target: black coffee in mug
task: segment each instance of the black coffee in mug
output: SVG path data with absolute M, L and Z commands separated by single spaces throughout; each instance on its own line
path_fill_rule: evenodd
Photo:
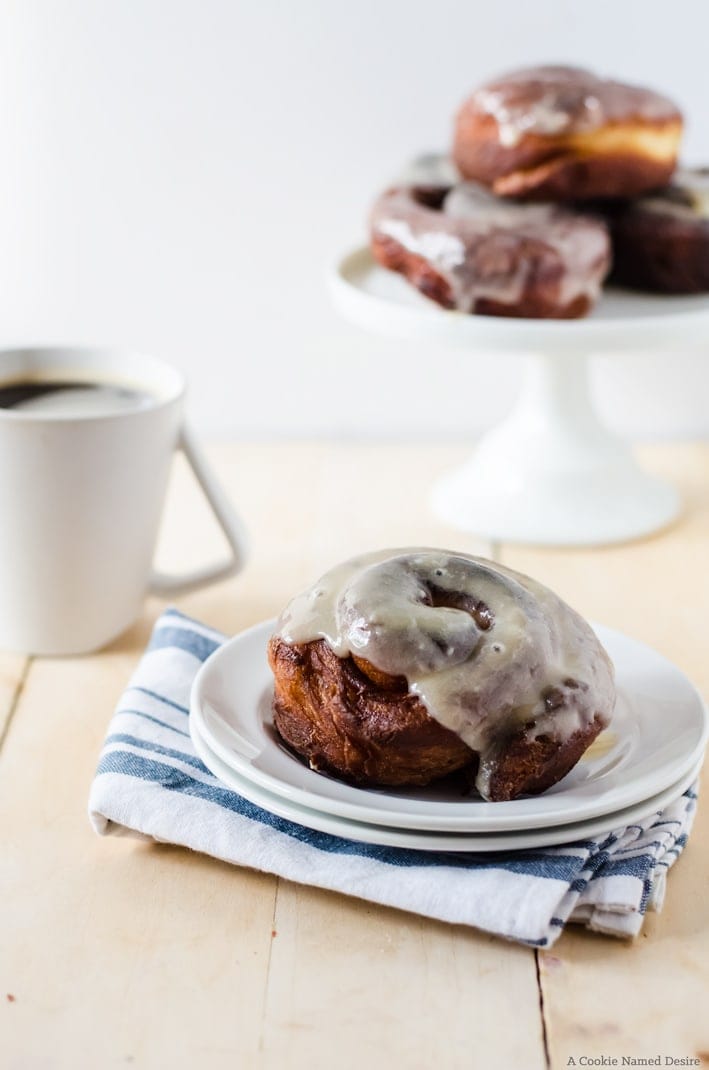
M 155 402 L 155 398 L 151 393 L 136 386 L 107 381 L 91 380 L 65 380 L 36 378 L 0 383 L 0 410 L 43 413 L 67 416 L 99 416 L 151 407 Z

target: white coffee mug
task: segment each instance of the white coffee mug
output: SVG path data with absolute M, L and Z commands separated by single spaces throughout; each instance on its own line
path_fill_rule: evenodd
M 132 353 L 82 348 L 20 348 L 0 350 L 0 387 L 27 381 L 108 383 L 132 387 L 150 396 L 147 405 L 99 414 L 0 407 L 0 649 L 47 655 L 77 654 L 95 650 L 120 634 L 138 617 L 148 591 L 170 596 L 231 575 L 244 564 L 245 540 L 242 527 L 183 423 L 184 378 L 175 368 L 153 358 Z M 152 563 L 172 458 L 176 449 L 182 449 L 230 545 L 230 560 L 181 576 L 157 574 Z

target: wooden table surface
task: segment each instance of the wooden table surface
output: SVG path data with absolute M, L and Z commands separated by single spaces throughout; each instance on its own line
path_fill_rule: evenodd
M 664 913 L 648 916 L 641 936 L 631 944 L 571 927 L 550 951 L 535 952 L 479 933 L 243 870 L 170 846 L 93 835 L 86 816 L 87 794 L 111 712 L 163 606 L 151 600 L 136 625 L 106 650 L 84 658 L 33 659 L 0 654 L 0 1068 L 214 1068 L 423 1067 L 529 1070 L 589 1065 L 598 1058 L 685 1058 L 709 1066 L 709 806 L 701 805 L 690 844 L 670 876 Z M 491 554 L 551 585 L 585 615 L 639 637 L 671 657 L 709 696 L 709 445 L 661 445 L 642 451 L 648 467 L 680 483 L 687 506 L 682 521 L 655 538 L 608 549 L 561 551 L 490 545 L 441 526 L 427 510 L 427 490 L 434 478 L 468 453 L 462 446 L 302 444 L 223 444 L 209 450 L 217 471 L 252 532 L 252 556 L 242 576 L 182 599 L 179 607 L 230 634 L 278 612 L 288 597 L 335 561 L 367 548 L 413 544 L 442 545 Z M 177 466 L 163 528 L 159 563 L 169 568 L 196 564 L 221 549 L 220 537 L 183 470 Z

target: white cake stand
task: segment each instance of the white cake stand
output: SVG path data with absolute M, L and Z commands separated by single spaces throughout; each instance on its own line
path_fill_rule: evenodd
M 436 514 L 455 527 L 494 539 L 550 545 L 599 545 L 637 538 L 667 525 L 679 512 L 678 491 L 639 468 L 628 445 L 600 423 L 593 409 L 588 386 L 588 357 L 606 351 L 616 352 L 706 348 L 709 344 L 709 297 L 658 297 L 608 290 L 588 318 L 570 321 L 516 319 L 476 316 L 443 310 L 417 293 L 403 278 L 376 265 L 367 247 L 348 253 L 336 265 L 329 280 L 335 305 L 347 319 L 367 329 L 398 338 L 424 340 L 467 348 L 473 353 L 503 352 L 524 355 L 528 366 L 526 384 L 512 413 L 479 441 L 473 456 L 463 467 L 445 476 L 433 489 L 432 504 Z

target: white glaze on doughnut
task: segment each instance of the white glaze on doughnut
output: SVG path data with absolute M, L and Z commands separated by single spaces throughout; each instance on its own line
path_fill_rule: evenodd
M 581 296 L 593 303 L 597 298 L 610 261 L 610 244 L 604 223 L 551 204 L 524 204 L 495 197 L 482 186 L 472 182 L 458 184 L 448 193 L 441 211 L 417 203 L 410 189 L 396 189 L 386 193 L 375 203 L 371 222 L 373 232 L 393 239 L 411 253 L 425 259 L 448 283 L 457 309 L 473 313 L 478 300 L 488 299 L 514 308 L 533 289 L 546 269 L 556 269 L 556 280 L 553 284 L 548 270 L 543 284 L 547 295 L 553 287 L 553 300 L 561 309 Z
M 612 664 L 588 624 L 549 589 L 529 578 L 490 561 L 455 552 L 414 548 L 370 553 L 338 565 L 287 606 L 278 624 L 278 634 L 287 643 L 305 643 L 323 638 L 338 656 L 358 655 L 383 672 L 406 678 L 410 691 L 420 697 L 430 714 L 481 756 L 476 786 L 485 798 L 488 794 L 492 760 L 503 739 L 527 724 L 530 739 L 543 734 L 562 742 L 598 717 L 607 725 L 615 699 Z M 462 596 L 478 609 L 441 606 Z M 552 691 L 564 701 L 550 710 L 548 697 Z
M 682 118 L 674 104 L 666 98 L 650 90 L 600 78 L 585 69 L 561 66 L 547 66 L 516 71 L 486 84 L 476 91 L 470 99 L 470 104 L 476 111 L 493 116 L 498 126 L 500 142 L 504 147 L 515 147 L 525 135 L 556 136 L 591 131 L 607 124 L 635 120 L 654 123 L 674 121 Z
M 505 93 L 494 89 L 482 89 L 474 96 L 478 109 L 493 116 L 498 124 L 500 143 L 505 147 L 515 147 L 526 133 L 550 136 L 557 135 L 568 131 L 571 125 L 571 118 L 568 112 L 559 107 L 558 93 L 554 91 L 545 92 L 529 106 L 515 105 L 507 102 Z M 592 128 L 594 124 L 593 118 L 598 112 L 600 106 L 597 98 L 589 95 L 584 100 L 584 113 L 587 117 L 585 122 L 577 118 L 577 124 L 586 128 Z

